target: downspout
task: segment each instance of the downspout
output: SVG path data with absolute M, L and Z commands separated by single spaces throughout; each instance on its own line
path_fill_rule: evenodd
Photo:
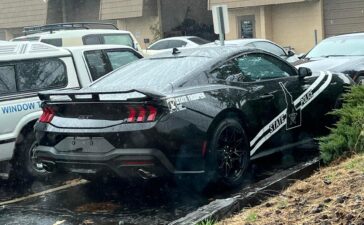
M 161 36 L 160 38 L 163 38 L 164 34 L 163 36 L 163 27 L 162 12 L 162 4 L 161 0 L 157 0 L 157 4 L 158 16 L 159 27 Z
M 62 21 L 63 23 L 67 22 L 67 18 L 66 5 L 66 0 L 61 0 L 62 2 L 61 1 L 62 5 Z

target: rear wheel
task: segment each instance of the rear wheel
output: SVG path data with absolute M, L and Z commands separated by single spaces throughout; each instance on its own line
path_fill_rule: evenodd
M 19 179 L 31 180 L 36 179 L 45 180 L 49 177 L 50 173 L 46 170 L 41 163 L 37 163 L 35 159 L 35 148 L 37 147 L 37 143 L 35 139 L 34 132 L 28 132 L 24 137 L 21 143 L 17 145 L 17 147 L 13 163 L 13 167 L 16 178 Z
M 216 126 L 209 144 L 210 152 L 213 161 L 209 160 L 211 164 L 215 179 L 229 187 L 233 187 L 241 184 L 243 180 L 249 165 L 250 159 L 249 151 L 249 147 L 245 133 L 243 128 L 238 119 L 232 118 L 228 118 L 223 120 Z

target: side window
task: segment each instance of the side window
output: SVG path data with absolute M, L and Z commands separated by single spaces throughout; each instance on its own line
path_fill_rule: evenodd
M 239 67 L 242 74 L 246 77 L 253 81 L 265 79 L 271 79 L 276 78 L 287 77 L 292 75 L 296 75 L 296 71 L 290 66 L 283 61 L 269 55 L 263 54 L 247 54 L 236 58 Z
M 179 40 L 171 40 L 170 39 L 168 48 L 178 48 L 183 47 L 187 45 L 187 42 Z
M 168 49 L 169 47 L 168 48 L 169 44 L 169 41 L 161 41 L 159 42 L 154 44 L 149 47 L 150 50 L 159 50 Z
M 212 71 L 211 75 L 215 78 L 221 80 L 223 80 L 231 82 L 240 82 L 244 81 L 244 77 L 245 78 L 241 72 L 236 59 L 234 59 L 227 62 L 218 68 Z
M 107 50 L 106 53 L 109 59 L 113 70 L 117 69 L 118 68 L 136 60 L 140 58 L 140 57 L 136 55 L 132 52 L 124 50 Z
M 133 41 L 130 35 L 126 34 L 122 34 L 118 35 L 112 34 L 114 35 L 103 35 L 104 44 L 113 44 L 122 45 L 126 45 L 130 47 L 134 47 Z
M 84 36 L 83 39 L 83 44 L 86 45 L 91 45 L 102 44 L 100 39 L 99 35 L 86 35 L 88 36 Z
M 254 42 L 254 45 L 258 48 L 266 51 L 269 52 L 278 56 L 286 56 L 286 55 L 285 51 L 281 48 L 271 43 L 267 42 Z
M 63 62 L 59 59 L 53 58 L 47 58 L 49 59 L 44 59 L 30 60 L 17 63 L 17 69 L 16 80 L 18 91 L 24 91 L 45 89 L 49 89 L 54 88 L 63 87 L 67 86 L 67 76 L 66 67 Z
M 101 50 L 98 50 L 94 51 L 88 51 L 84 53 L 87 63 L 89 69 L 93 80 L 96 80 L 106 74 L 112 70 L 109 65 L 106 57 Z
M 16 92 L 15 72 L 15 66 L 9 65 L 5 66 L 0 66 L 0 95 L 3 94 L 11 93 L 12 92 Z
M 55 46 L 60 47 L 63 45 L 62 40 L 61 38 L 56 38 L 58 39 L 42 39 L 41 42 Z

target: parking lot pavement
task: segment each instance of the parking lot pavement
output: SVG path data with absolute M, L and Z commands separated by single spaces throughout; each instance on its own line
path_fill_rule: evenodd
M 237 190 L 224 191 L 216 187 L 210 187 L 202 194 L 197 192 L 184 182 L 167 182 L 159 180 L 153 180 L 142 182 L 131 183 L 116 180 L 101 184 L 92 183 L 79 179 L 67 181 L 68 177 L 61 177 L 51 184 L 36 182 L 28 186 L 11 185 L 7 182 L 2 182 L 0 186 L 0 224 L 5 225 L 16 224 L 39 225 L 98 224 L 102 225 L 121 224 L 129 225 L 140 224 L 166 224 L 185 215 L 210 202 L 217 198 L 232 196 Z M 268 177 L 279 171 L 289 168 L 299 161 L 305 161 L 312 158 L 316 155 L 310 151 L 303 153 L 299 160 L 294 160 L 290 157 L 270 157 L 263 160 L 255 161 L 252 165 L 252 171 L 245 185 L 253 183 Z M 192 178 L 186 182 L 193 182 Z

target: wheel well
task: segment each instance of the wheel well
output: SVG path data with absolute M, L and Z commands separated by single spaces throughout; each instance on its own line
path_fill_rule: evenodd
M 249 132 L 249 125 L 248 125 L 246 117 L 243 112 L 235 108 L 227 108 L 229 109 L 225 109 L 218 114 L 214 119 L 211 125 L 209 126 L 208 131 L 208 137 L 211 137 L 212 133 L 213 133 L 214 129 L 223 119 L 228 118 L 232 118 L 232 117 L 240 119 L 239 120 L 239 121 L 243 127 L 248 138 L 252 137 L 251 136 Z
M 34 121 L 31 121 L 23 127 L 18 136 L 16 140 L 16 144 L 17 144 L 21 143 L 24 139 L 25 134 L 32 131 L 36 122 L 36 120 L 32 120 Z

